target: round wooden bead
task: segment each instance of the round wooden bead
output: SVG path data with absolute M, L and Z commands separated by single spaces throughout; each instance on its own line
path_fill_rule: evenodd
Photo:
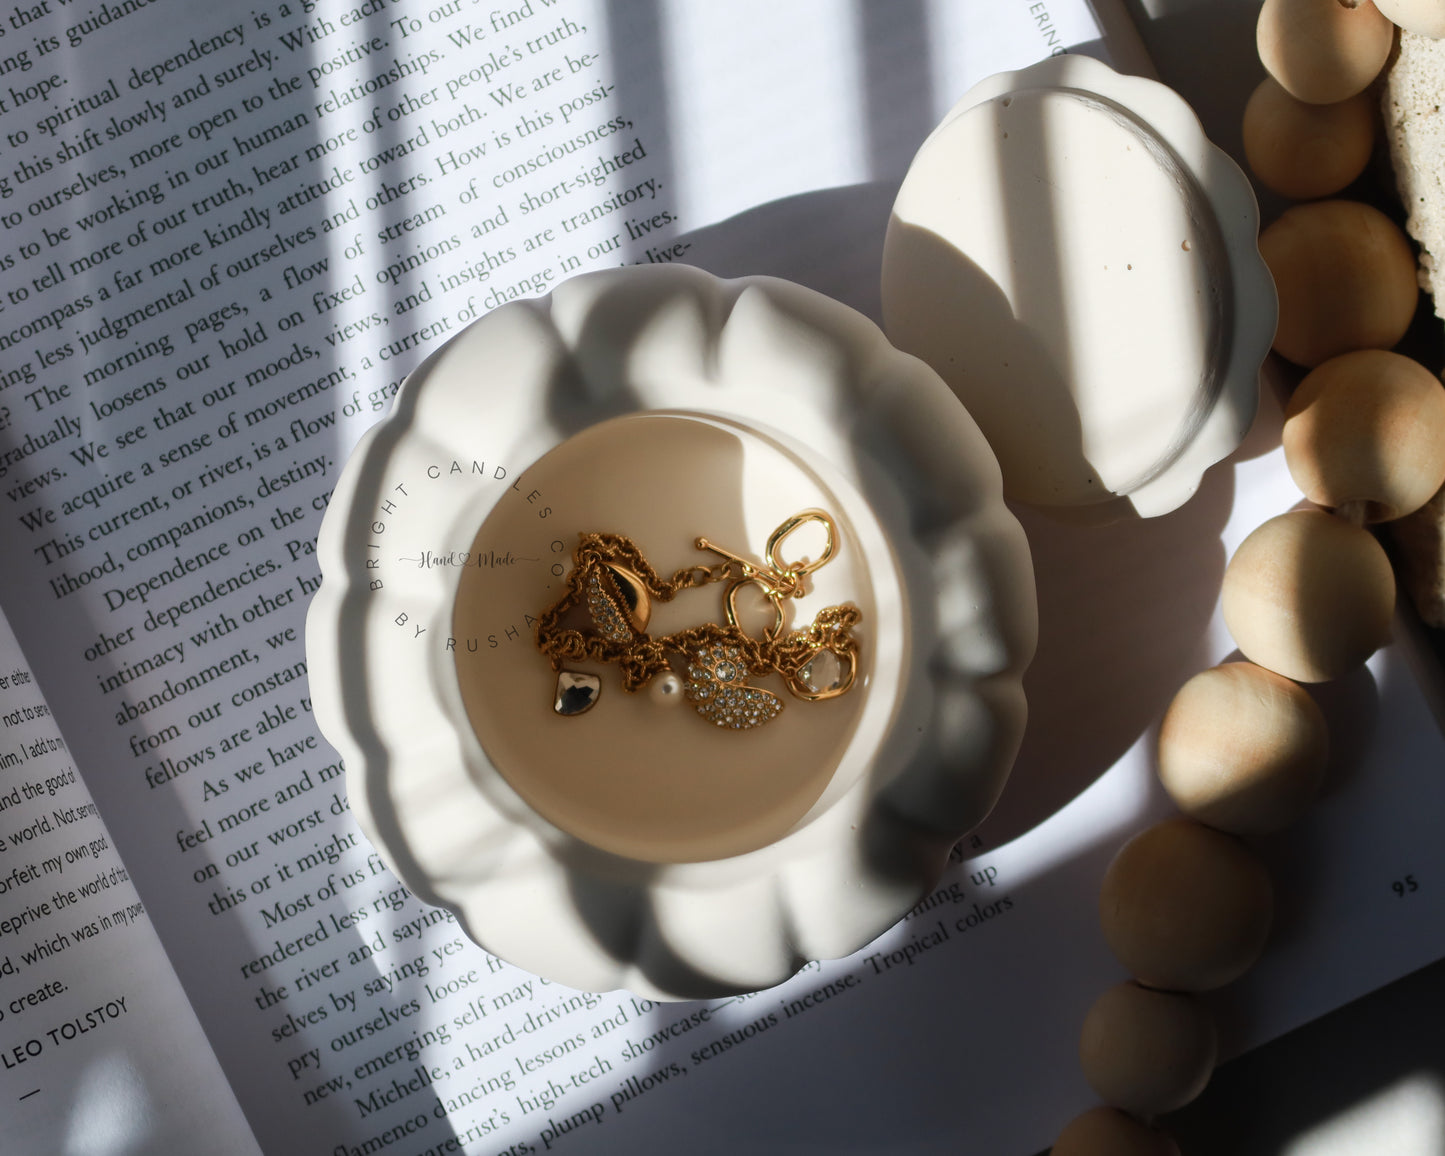
M 1445 389 L 1429 370 L 1409 358 L 1382 350 L 1350 352 L 1323 363 L 1306 376 L 1289 401 L 1283 433 L 1286 461 L 1294 481 L 1311 501 L 1324 507 L 1348 507 L 1370 522 L 1398 519 L 1424 505 L 1445 484 Z
M 1198 998 L 1184 994 L 1156 991 L 1127 981 L 1105 991 L 1090 1009 L 1084 1021 L 1079 1044 L 1080 1063 L 1087 1081 L 1106 1103 L 1146 1117 L 1174 1110 L 1194 1100 L 1207 1084 L 1217 1057 L 1217 1037 L 1212 1013 Z
M 1347 7 L 1337 0 L 1264 0 L 1257 23 L 1257 50 L 1264 67 L 1291 95 L 1304 102 L 1326 104 L 1345 100 L 1367 88 L 1383 68 L 1393 44 L 1394 27 L 1369 0 L 1364 0 L 1356 7 Z
M 1445 4 L 1438 0 L 1375 0 L 1378 9 L 1391 22 L 1405 30 L 1419 35 L 1435 39 L 1445 38 Z
M 1099 1107 L 1084 1113 L 1067 1124 L 1051 1148 L 1051 1156 L 1180 1156 L 1180 1149 L 1171 1137 L 1136 1120 L 1123 1112 L 1111 1107 Z
M 1328 732 L 1322 713 L 1307 693 L 1295 683 L 1253 663 L 1233 662 L 1201 672 L 1186 683 L 1171 702 L 1161 725 L 1158 743 L 1158 775 L 1164 787 L 1182 812 L 1213 827 L 1238 835 L 1277 831 L 1299 817 L 1314 797 L 1324 776 L 1328 753 Z
M 1349 201 L 1331 200 L 1293 206 L 1260 234 L 1259 248 L 1275 281 L 1279 300 L 1279 315 L 1274 350 L 1295 363 L 1311 368 L 1338 354 L 1357 349 L 1392 347 L 1404 334 L 1415 312 L 1418 294 L 1415 260 L 1406 235 L 1377 208 Z
M 1149 986 L 1174 991 L 1205 991 L 1220 987 L 1239 977 L 1255 962 L 1264 946 L 1272 917 L 1273 893 L 1268 873 L 1260 860 L 1235 838 L 1182 817 L 1164 821 L 1135 836 L 1118 852 L 1105 874 L 1100 896 L 1100 915 L 1104 936 L 1112 952 L 1135 977 Z
M 1245 539 L 1226 569 L 1220 593 L 1225 624 L 1243 654 L 1252 661 L 1295 681 L 1310 683 L 1332 680 L 1357 666 L 1388 641 L 1395 598 L 1394 576 L 1384 551 L 1368 531 L 1319 510 L 1295 510 L 1265 522 Z
M 1273 77 L 1266 77 L 1257 87 L 1246 105 L 1243 120 L 1243 142 L 1246 158 L 1253 173 L 1268 188 L 1296 201 L 1333 195 L 1358 177 L 1368 163 L 1374 143 L 1376 116 L 1375 103 L 1368 90 L 1335 104 L 1320 105 L 1302 102 L 1289 95 Z

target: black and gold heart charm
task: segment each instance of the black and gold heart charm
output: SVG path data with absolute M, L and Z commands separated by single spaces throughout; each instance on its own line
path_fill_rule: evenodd
M 748 671 L 739 648 L 716 642 L 690 654 L 685 685 L 686 696 L 700 716 L 720 727 L 735 729 L 750 729 L 768 722 L 781 712 L 783 704 L 772 692 L 748 685 Z

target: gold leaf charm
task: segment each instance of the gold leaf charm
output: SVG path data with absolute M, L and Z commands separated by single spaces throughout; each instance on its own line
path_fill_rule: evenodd
M 631 642 L 633 635 L 645 632 L 650 619 L 650 598 L 646 587 L 640 577 L 624 567 L 606 562 L 594 567 L 587 580 L 586 591 L 588 610 L 599 633 L 611 642 Z
M 783 703 L 770 691 L 748 685 L 748 670 L 738 648 L 722 643 L 703 646 L 691 655 L 687 673 L 685 693 L 700 715 L 717 726 L 732 729 L 749 729 L 770 721 L 782 710 Z

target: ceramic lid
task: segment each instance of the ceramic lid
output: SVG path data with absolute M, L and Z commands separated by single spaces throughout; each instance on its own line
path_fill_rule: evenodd
M 1186 103 L 1161 83 L 1124 76 L 1089 58 L 1061 55 L 1022 71 L 990 77 L 965 96 L 921 147 L 896 199 L 885 246 L 882 284 L 885 328 L 894 344 L 930 363 L 963 401 L 998 455 L 1010 498 L 1111 516 L 1167 514 L 1193 495 L 1204 469 L 1233 451 L 1254 417 L 1258 370 L 1273 337 L 1276 308 L 1273 286 L 1257 250 L 1258 214 L 1251 190 L 1237 167 L 1208 141 Z

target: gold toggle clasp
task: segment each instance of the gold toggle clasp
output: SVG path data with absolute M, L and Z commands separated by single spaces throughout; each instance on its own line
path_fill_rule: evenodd
M 837 549 L 837 528 L 831 517 L 821 509 L 807 509 L 791 517 L 778 526 L 767 540 L 765 551 L 765 561 L 776 575 L 790 577 L 792 585 L 796 587 L 802 577 L 819 569 L 830 561 Z M 822 554 L 815 560 L 804 559 L 798 563 L 790 564 L 781 560 L 779 554 L 782 543 L 794 532 L 810 522 L 817 522 L 823 525 L 826 531 L 826 537 Z
M 765 581 L 761 572 L 733 580 L 727 587 L 724 594 L 724 612 L 729 625 L 742 631 L 738 618 L 736 604 L 737 593 L 747 584 L 757 584 L 771 604 L 775 615 L 774 623 L 765 630 L 765 637 L 769 642 L 776 641 L 783 631 L 785 619 L 782 603 L 784 595 Z
M 837 549 L 837 528 L 830 515 L 820 509 L 808 509 L 792 516 L 779 525 L 767 539 L 764 555 L 765 563 L 761 566 L 702 537 L 695 540 L 697 548 L 713 552 L 739 567 L 740 571 L 729 590 L 729 606 L 738 586 L 751 582 L 756 582 L 775 603 L 781 617 L 780 599 L 801 596 L 803 592 L 802 578 L 828 564 Z M 815 560 L 803 559 L 796 563 L 787 563 L 779 557 L 782 544 L 792 533 L 810 522 L 819 522 L 827 532 L 822 554 Z

